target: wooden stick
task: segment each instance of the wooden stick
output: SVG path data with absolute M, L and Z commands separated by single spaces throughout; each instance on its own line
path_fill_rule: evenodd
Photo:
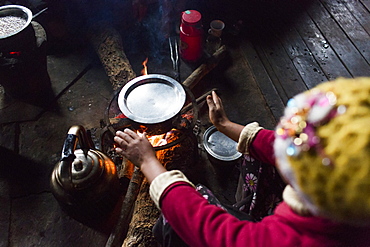
M 198 105 L 201 102 L 206 99 L 206 97 L 212 93 L 212 91 L 217 91 L 218 89 L 216 88 L 214 88 L 210 90 L 199 97 L 195 100 Z M 181 112 L 184 113 L 188 111 L 193 107 L 193 103 L 192 102 L 186 105 L 186 106 L 182 108 Z
M 105 246 L 108 247 L 121 247 L 126 237 L 129 225 L 131 218 L 132 209 L 135 202 L 139 193 L 144 177 L 143 173 L 136 166 L 129 184 L 127 192 L 123 201 L 121 210 L 118 221 L 115 227 L 109 237 Z
M 226 47 L 227 46 L 223 45 L 204 63 L 199 66 L 183 83 L 183 85 L 184 85 L 191 89 L 194 88 L 199 81 L 214 68 L 218 65 L 219 61 L 223 58 L 226 53 Z

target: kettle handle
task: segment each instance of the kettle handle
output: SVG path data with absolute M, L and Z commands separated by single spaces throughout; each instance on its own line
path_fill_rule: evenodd
M 94 149 L 95 147 L 92 141 L 88 136 L 86 131 L 84 127 L 80 125 L 71 126 L 67 134 L 63 147 L 61 160 L 67 160 L 73 157 L 73 159 L 75 158 L 74 153 L 76 149 L 77 143 L 79 143 L 84 153 L 86 152 L 90 149 Z
M 84 127 L 80 125 L 76 125 L 69 128 L 68 133 L 63 146 L 61 160 L 61 167 L 60 174 L 62 182 L 65 181 L 72 182 L 72 164 L 75 158 L 74 152 L 76 149 L 78 142 L 86 157 L 88 150 L 96 148 L 95 147 L 92 141 L 88 136 L 86 131 Z

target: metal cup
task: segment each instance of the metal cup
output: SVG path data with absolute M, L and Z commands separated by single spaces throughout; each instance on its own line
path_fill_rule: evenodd
M 208 33 L 213 35 L 217 37 L 220 37 L 222 34 L 222 32 L 225 27 L 225 25 L 223 21 L 219 20 L 213 20 L 212 22 L 211 20 L 210 26 L 210 30 L 209 28 Z

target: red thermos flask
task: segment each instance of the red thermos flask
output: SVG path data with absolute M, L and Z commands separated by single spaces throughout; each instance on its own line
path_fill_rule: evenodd
M 190 62 L 194 62 L 198 60 L 202 56 L 203 52 L 203 29 L 201 20 L 202 16 L 198 11 L 194 10 L 185 10 L 182 14 L 180 29 L 180 54 L 183 59 Z

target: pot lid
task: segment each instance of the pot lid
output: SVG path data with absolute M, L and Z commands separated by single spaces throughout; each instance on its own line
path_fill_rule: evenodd
M 127 83 L 121 90 L 118 97 L 118 104 L 121 111 L 124 115 L 135 122 L 143 124 L 154 124 L 163 122 L 170 119 L 179 113 L 185 103 L 186 95 L 185 91 L 181 84 L 168 76 L 156 74 L 150 74 L 137 77 Z
M 233 161 L 241 157 L 243 154 L 237 151 L 237 142 L 236 142 L 222 133 L 218 131 L 215 126 L 211 126 L 204 132 L 203 139 L 203 144 L 208 154 L 217 159 L 223 161 Z

